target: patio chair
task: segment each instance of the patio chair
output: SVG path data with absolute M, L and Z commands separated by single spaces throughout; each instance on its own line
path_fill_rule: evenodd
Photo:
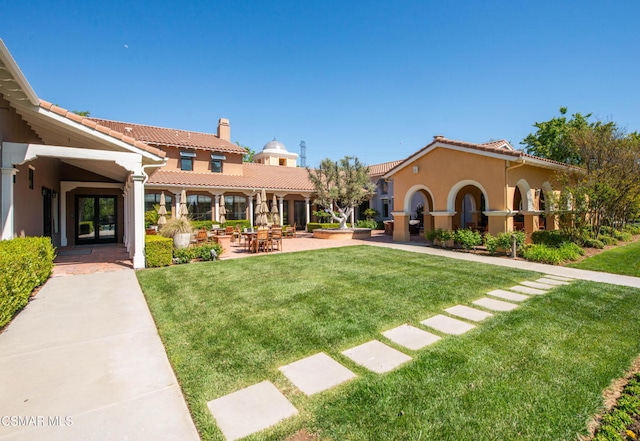
M 231 240 L 232 242 L 236 242 L 237 241 L 240 245 L 244 237 L 242 234 L 241 228 L 239 224 L 238 224 L 233 231 Z
M 272 230 L 272 231 L 270 243 L 272 252 L 276 247 L 278 251 L 282 251 L 282 243 L 283 233 L 281 228 L 276 228 Z
M 207 231 L 205 230 L 199 230 L 197 233 L 195 241 L 196 245 L 199 245 L 203 243 L 207 243 L 209 239 L 208 238 Z
M 283 233 L 284 237 L 291 237 L 295 238 L 296 236 L 296 231 L 297 225 L 295 222 L 293 226 L 288 226 L 286 229 Z
M 269 251 L 270 246 L 269 231 L 266 229 L 261 229 L 257 231 L 257 232 L 255 237 L 253 241 L 254 242 L 253 247 L 256 253 L 262 250 L 266 252 Z

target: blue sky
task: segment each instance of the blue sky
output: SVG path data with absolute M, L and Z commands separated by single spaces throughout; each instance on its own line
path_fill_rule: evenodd
M 257 150 L 274 137 L 298 154 L 301 139 L 307 144 L 307 165 L 316 166 L 323 157 L 338 159 L 349 154 L 371 164 L 405 158 L 428 143 L 438 134 L 474 143 L 506 138 L 515 146 L 533 129 L 531 124 L 557 116 L 559 106 L 616 122 L 630 131 L 640 130 L 640 25 L 640 2 L 634 1 L 393 1 L 233 1 L 167 2 L 163 1 L 55 2 L 36 0 L 3 4 L 0 35 L 39 97 L 72 110 L 90 110 L 93 117 L 213 133 L 220 117 L 230 118 L 232 140 Z

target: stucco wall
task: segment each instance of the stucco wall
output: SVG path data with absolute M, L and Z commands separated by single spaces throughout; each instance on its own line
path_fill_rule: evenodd
M 193 160 L 193 171 L 202 173 L 211 172 L 211 157 L 212 151 L 191 149 L 183 149 L 167 147 L 161 147 L 166 152 L 167 164 L 161 169 L 166 170 L 181 170 L 180 165 L 180 151 L 186 151 L 197 154 Z M 242 155 L 233 153 L 220 153 L 227 158 L 223 162 L 223 174 L 228 175 L 242 175 Z
M 454 186 L 464 181 L 474 181 L 481 185 L 487 193 L 488 201 L 487 210 L 505 210 L 505 160 L 441 148 L 436 148 L 393 175 L 394 187 L 394 211 L 409 211 L 411 207 L 405 207 L 405 196 L 410 189 L 415 186 L 426 186 L 433 196 L 433 211 L 448 211 L 448 194 Z M 414 165 L 418 167 L 418 173 L 413 172 Z

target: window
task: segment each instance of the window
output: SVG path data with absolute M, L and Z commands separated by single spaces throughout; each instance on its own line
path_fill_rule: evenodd
M 29 189 L 34 189 L 34 169 L 30 167 L 28 170 L 28 177 L 29 185 Z
M 160 202 L 161 193 L 149 193 L 145 195 L 145 212 L 148 211 L 154 210 L 156 205 L 159 206 Z M 165 207 L 168 213 L 171 214 L 172 200 L 172 195 L 165 193 Z
M 386 200 L 382 200 L 382 217 L 385 218 L 389 218 L 389 201 L 385 199 Z
M 379 188 L 380 194 L 384 195 L 388 194 L 388 182 L 382 179 L 381 179 L 377 183 Z
M 225 196 L 224 198 L 225 208 L 227 212 L 226 217 L 229 220 L 239 220 L 246 219 L 246 198 L 242 196 Z
M 212 199 L 210 196 L 200 195 L 187 195 L 187 201 L 188 209 L 191 219 L 196 220 L 212 220 Z
M 180 152 L 180 166 L 181 170 L 186 171 L 193 171 L 193 159 L 197 155 L 193 152 Z
M 216 173 L 222 173 L 223 169 L 223 161 L 227 158 L 223 155 L 213 154 L 211 156 L 211 172 Z

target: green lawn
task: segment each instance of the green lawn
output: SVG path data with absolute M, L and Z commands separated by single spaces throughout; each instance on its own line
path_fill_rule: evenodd
M 339 353 L 344 350 L 375 338 L 389 344 L 379 333 L 407 322 L 414 325 L 456 303 L 469 304 L 494 288 L 505 288 L 539 274 L 368 246 L 358 246 L 179 266 L 138 272 L 138 277 L 203 440 L 223 439 L 205 402 L 267 379 L 275 383 L 300 411 L 300 415 L 247 439 L 281 440 L 304 427 L 328 440 L 464 440 L 527 439 L 554 440 L 571 439 L 584 430 L 587 418 L 601 407 L 601 391 L 623 372 L 640 350 L 640 324 L 635 313 L 640 307 L 640 291 L 580 281 L 528 301 L 513 312 L 497 314 L 463 336 L 450 336 L 419 352 L 403 350 L 415 359 L 389 374 L 377 375 L 357 366 Z M 322 351 L 352 369 L 359 377 L 337 388 L 309 397 L 296 390 L 276 368 Z
M 638 241 L 624 246 L 611 249 L 588 258 L 580 262 L 568 265 L 567 266 L 581 269 L 599 271 L 617 274 L 640 277 L 640 241 Z

